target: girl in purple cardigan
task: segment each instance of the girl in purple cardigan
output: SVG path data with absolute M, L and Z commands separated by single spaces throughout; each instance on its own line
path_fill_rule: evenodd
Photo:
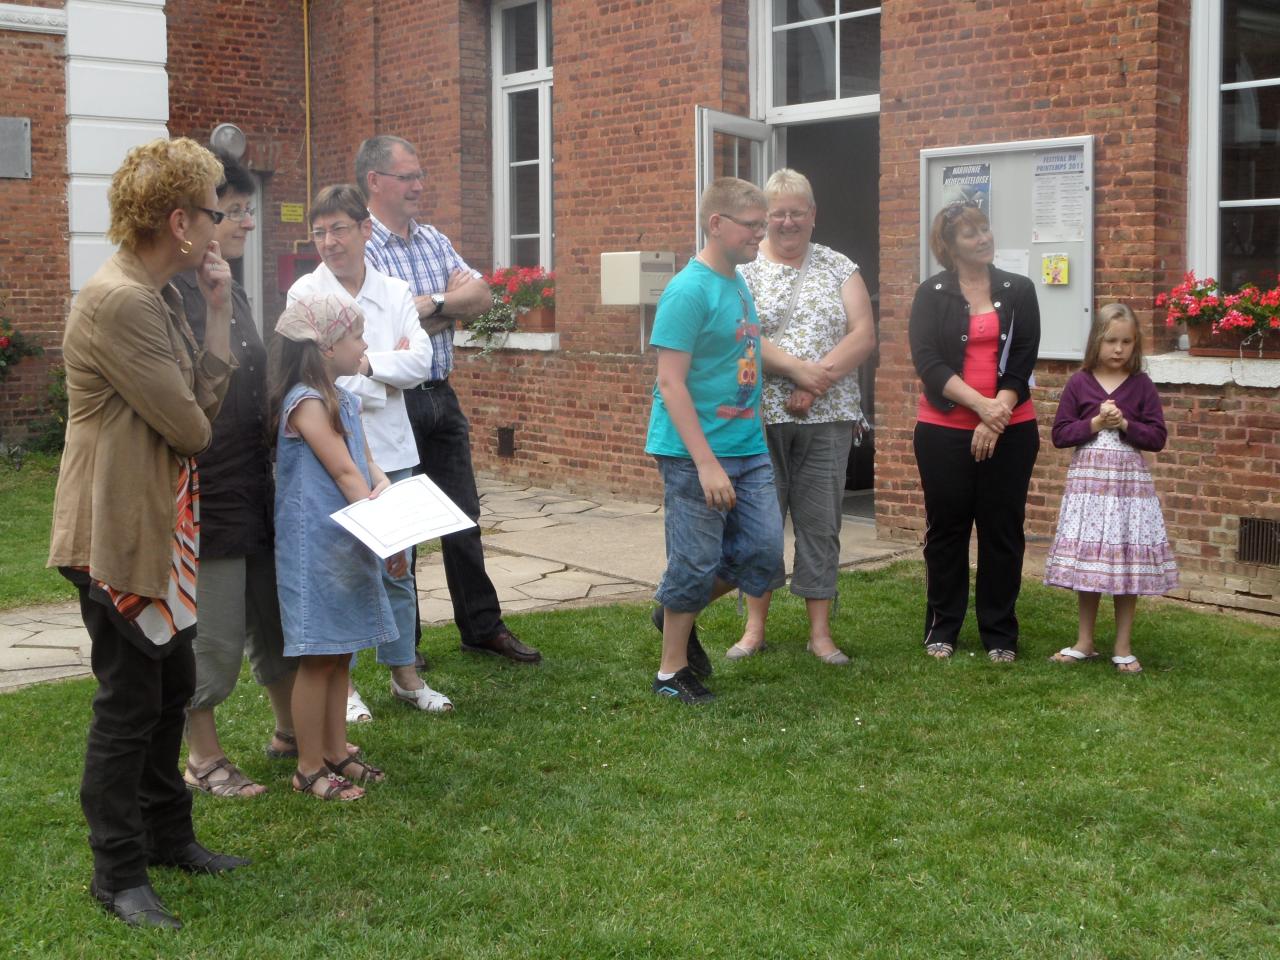
M 1141 673 L 1142 666 L 1130 648 L 1137 595 L 1162 595 L 1177 585 L 1177 572 L 1151 475 L 1140 450 L 1161 451 L 1167 436 L 1160 398 L 1150 378 L 1142 370 L 1141 330 L 1130 308 L 1119 303 L 1103 307 L 1092 328 L 1082 367 L 1064 387 L 1051 433 L 1056 448 L 1076 447 L 1068 472 L 1055 539 L 1048 556 L 1044 583 L 1076 590 L 1079 607 L 1078 637 L 1074 646 L 1064 648 L 1049 659 L 1067 665 L 1095 659 L 1094 630 L 1101 594 L 1110 593 L 1114 598 L 1116 633 L 1112 662 L 1120 673 Z

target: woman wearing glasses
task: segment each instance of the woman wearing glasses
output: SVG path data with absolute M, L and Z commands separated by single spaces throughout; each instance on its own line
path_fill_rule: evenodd
M 213 712 L 233 691 L 247 647 L 255 680 L 266 689 L 275 718 L 275 733 L 267 754 L 276 758 L 296 752 L 290 703 L 296 661 L 285 658 L 276 591 L 272 533 L 273 489 L 266 425 L 266 354 L 243 286 L 232 281 L 231 351 L 238 364 L 213 427 L 212 443 L 199 455 L 201 532 L 200 623 L 193 644 L 196 666 L 196 686 L 187 715 L 188 757 L 184 777 L 189 786 L 216 797 L 252 797 L 266 791 L 228 759 L 219 740 Z M 249 232 L 255 229 L 252 174 L 235 162 L 219 154 L 225 179 L 216 191 L 223 221 L 215 226 L 214 236 L 227 260 L 242 258 Z M 204 343 L 207 307 L 196 270 L 186 270 L 174 279 L 197 342 Z
M 823 367 L 831 385 L 819 394 L 804 389 L 782 375 L 766 374 L 762 397 L 766 434 L 782 516 L 790 512 L 796 536 L 791 591 L 805 600 L 809 623 L 808 650 L 828 665 L 845 665 L 850 659 L 834 642 L 829 619 L 837 587 L 844 484 L 850 448 L 865 426 L 856 370 L 876 345 L 870 298 L 856 264 L 836 251 L 811 242 L 817 210 L 809 180 L 792 169 L 780 169 L 771 176 L 764 191 L 768 202 L 767 234 L 754 261 L 740 268 L 751 290 L 762 326 L 762 334 L 777 351 Z M 779 568 L 767 592 L 760 598 L 747 597 L 748 621 L 742 639 L 726 652 L 731 661 L 752 655 L 764 648 L 766 619 L 773 591 L 785 584 L 785 567 Z
M 187 138 L 155 141 L 131 149 L 110 183 L 108 238 L 121 247 L 85 284 L 72 304 L 62 344 L 69 402 L 67 435 L 57 486 L 49 562 L 78 586 L 83 619 L 92 643 L 92 668 L 97 680 L 80 794 L 95 862 L 91 891 L 107 910 L 130 925 L 180 927 L 148 883 L 149 866 L 170 866 L 197 873 L 221 873 L 248 861 L 208 851 L 196 841 L 191 818 L 191 797 L 177 769 L 185 711 L 196 681 L 191 641 L 195 632 L 199 521 L 195 456 L 207 447 L 231 371 L 231 275 L 215 237 L 221 165 L 207 150 Z M 192 336 L 171 280 L 183 270 L 195 270 L 207 308 L 203 347 Z
M 926 527 L 923 551 L 927 572 L 927 604 L 923 643 L 928 654 L 943 660 L 953 655 L 968 606 L 970 533 L 976 524 L 978 545 L 975 604 L 980 638 L 992 662 L 1012 662 L 1017 656 L 1019 631 L 1015 608 L 1021 584 L 1026 497 L 1040 442 L 1030 391 L 1040 336 L 1039 306 L 1031 280 L 993 267 L 995 245 L 988 218 L 975 203 L 948 205 L 933 220 L 929 246 L 944 269 L 918 286 L 910 313 L 909 336 L 913 362 L 922 383 L 913 444 L 925 500 Z

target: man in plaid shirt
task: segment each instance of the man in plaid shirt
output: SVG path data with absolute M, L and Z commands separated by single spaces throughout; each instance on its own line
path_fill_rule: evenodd
M 374 269 L 409 282 L 422 326 L 432 340 L 433 356 L 430 379 L 404 393 L 423 471 L 473 520 L 479 519 L 479 502 L 471 459 L 469 423 L 448 380 L 453 364 L 453 329 L 456 321 L 478 315 L 491 307 L 491 294 L 481 275 L 469 267 L 439 230 L 416 221 L 426 180 L 415 149 L 409 142 L 393 136 L 376 136 L 361 143 L 356 160 L 356 180 L 366 195 L 374 227 L 364 255 Z M 475 527 L 441 538 L 444 567 L 463 650 L 498 655 L 520 663 L 538 663 L 542 655 L 515 637 L 503 622 L 496 590 L 486 571 L 480 531 Z

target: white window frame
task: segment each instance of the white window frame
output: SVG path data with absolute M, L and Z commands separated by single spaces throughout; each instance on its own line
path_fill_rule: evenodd
M 1220 200 L 1221 154 L 1221 97 L 1224 92 L 1280 85 L 1280 78 L 1268 78 L 1257 81 L 1222 83 L 1222 0 L 1191 0 L 1191 93 L 1189 111 L 1187 266 L 1201 276 L 1218 276 L 1220 265 L 1220 233 L 1221 211 L 1225 209 L 1255 207 L 1280 207 L 1280 198 L 1258 198 L 1230 201 Z
M 552 100 L 553 68 L 547 61 L 550 0 L 497 0 L 491 9 L 491 60 L 493 80 L 492 102 L 493 130 L 492 176 L 493 188 L 493 257 L 495 267 L 511 266 L 511 244 L 514 236 L 511 231 L 510 163 L 508 98 L 510 94 L 531 90 L 538 90 L 539 149 L 536 163 L 540 165 L 539 188 L 539 264 L 549 269 L 554 269 Z M 536 69 L 503 75 L 503 14 L 507 9 L 536 3 L 539 65 Z
M 774 35 L 782 29 L 773 25 L 773 0 L 755 0 L 752 10 L 752 33 L 756 48 L 756 61 L 760 64 L 759 81 L 756 85 L 757 101 L 755 112 L 769 123 L 777 125 L 838 118 L 847 118 L 880 114 L 880 94 L 832 99 L 792 105 L 775 105 L 773 101 L 775 86 L 773 48 Z M 787 29 L 831 21 L 835 19 L 846 21 L 874 15 L 880 17 L 883 31 L 883 6 L 845 14 L 835 18 L 824 18 L 788 24 Z M 834 75 L 838 91 L 839 75 L 839 49 L 837 44 L 835 51 Z

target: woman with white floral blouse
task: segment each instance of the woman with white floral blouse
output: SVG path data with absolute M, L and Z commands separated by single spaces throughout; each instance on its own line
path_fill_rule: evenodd
M 844 481 L 850 449 L 865 425 L 856 370 L 876 346 L 871 301 L 857 265 L 835 250 L 811 242 L 817 210 L 809 180 L 800 173 L 783 168 L 774 173 L 767 182 L 768 230 L 756 260 L 740 268 L 753 294 L 764 337 L 777 349 L 797 358 L 818 363 L 830 374 L 831 386 L 820 394 L 804 390 L 786 378 L 766 374 L 762 406 L 781 511 L 792 516 L 796 542 L 790 591 L 805 599 L 810 626 L 808 650 L 827 664 L 842 665 L 850 662 L 831 637 L 830 614 L 836 591 Z M 765 625 L 772 592 L 747 600 L 748 620 L 742 639 L 726 652 L 730 661 L 750 656 L 765 648 Z M 785 585 L 785 568 L 779 568 L 771 588 Z

